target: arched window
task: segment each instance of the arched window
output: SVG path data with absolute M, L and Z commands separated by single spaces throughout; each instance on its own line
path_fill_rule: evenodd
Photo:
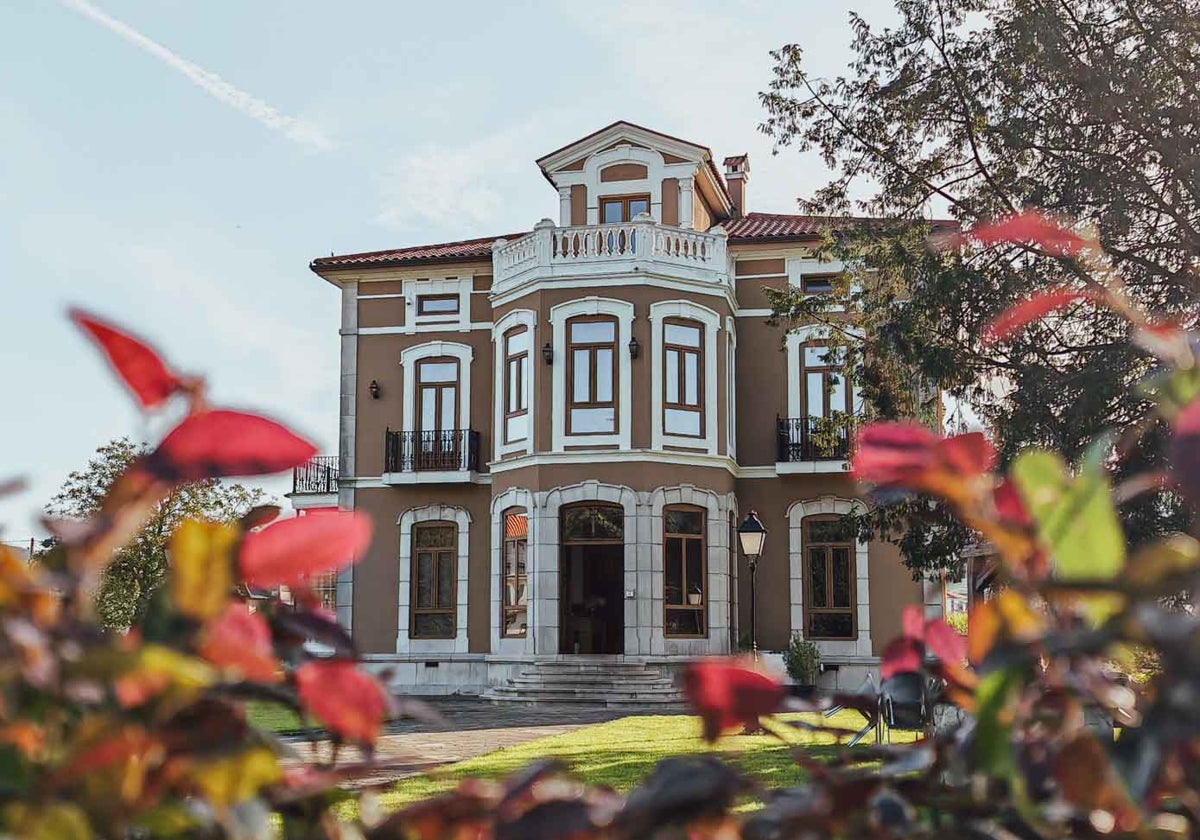
M 529 434 L 527 381 L 529 376 L 530 342 L 530 330 L 524 326 L 517 326 L 505 332 L 502 338 L 504 364 L 503 385 L 503 440 L 505 444 L 526 440 Z
M 664 321 L 663 348 L 663 389 L 663 429 L 666 434 L 693 437 L 704 437 L 704 325 L 694 321 L 674 319 Z
M 454 638 L 456 633 L 457 552 L 458 548 L 457 527 L 454 522 L 428 521 L 415 524 L 412 530 L 412 550 L 410 632 L 411 638 Z
M 511 638 L 524 638 L 527 633 L 528 588 L 527 563 L 528 519 L 526 509 L 517 507 L 506 510 L 503 516 L 503 539 L 501 557 L 502 568 L 501 595 L 502 622 L 500 635 Z
M 804 637 L 810 639 L 843 640 L 856 638 L 856 599 L 855 536 L 849 520 L 845 516 L 818 515 L 805 517 L 802 522 L 803 567 L 804 571 Z
M 567 321 L 567 409 L 566 427 L 567 435 L 610 434 L 617 432 L 618 387 L 616 359 L 617 335 L 617 320 L 609 316 L 578 316 Z
M 707 610 L 705 509 L 688 506 L 666 507 L 663 512 L 664 566 L 664 636 L 676 638 L 695 638 L 707 636 Z

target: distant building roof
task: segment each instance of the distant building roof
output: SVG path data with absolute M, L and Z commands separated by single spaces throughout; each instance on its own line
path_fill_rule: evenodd
M 492 244 L 498 239 L 514 239 L 524 236 L 526 232 L 521 232 L 445 243 L 413 246 L 396 249 L 320 257 L 313 260 L 311 266 L 314 270 L 322 268 L 340 268 L 358 266 L 383 266 L 410 263 L 428 263 L 451 262 L 485 258 L 491 258 Z
M 836 230 L 879 222 L 884 220 L 867 217 L 841 217 L 792 214 L 777 214 L 750 212 L 739 218 L 723 223 L 731 244 L 802 239 L 819 235 L 823 230 L 830 229 Z M 932 220 L 931 224 L 935 230 L 958 227 L 958 223 L 951 220 Z

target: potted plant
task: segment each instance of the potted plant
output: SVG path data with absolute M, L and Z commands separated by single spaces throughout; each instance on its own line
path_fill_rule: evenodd
M 822 661 L 820 651 L 814 642 L 804 639 L 801 633 L 793 633 L 787 648 L 784 653 L 784 664 L 788 674 L 796 684 L 811 693 L 815 688 L 818 677 L 822 669 Z
M 694 606 L 699 606 L 702 602 L 703 593 L 698 585 L 693 585 L 693 591 L 688 593 L 687 597 L 689 605 Z

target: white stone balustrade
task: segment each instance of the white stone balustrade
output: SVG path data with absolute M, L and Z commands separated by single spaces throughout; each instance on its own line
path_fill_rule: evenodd
M 493 246 L 493 291 L 497 292 L 545 276 L 565 278 L 646 271 L 678 276 L 690 280 L 728 286 L 730 282 L 726 235 L 720 226 L 708 233 L 659 224 L 646 214 L 641 214 L 629 223 L 558 227 L 548 218 L 535 225 L 533 232 L 513 241 L 498 240 Z

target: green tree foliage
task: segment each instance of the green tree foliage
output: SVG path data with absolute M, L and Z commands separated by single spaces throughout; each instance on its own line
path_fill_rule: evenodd
M 213 479 L 178 486 L 157 505 L 151 518 L 105 569 L 97 596 L 97 611 L 102 622 L 108 627 L 123 628 L 134 625 L 144 613 L 151 596 L 164 580 L 168 567 L 168 542 L 179 524 L 188 519 L 232 524 L 249 510 L 265 500 L 262 490 Z M 100 446 L 85 468 L 71 473 L 45 509 L 49 516 L 83 520 L 94 515 L 114 482 L 136 458 L 149 452 L 149 448 L 124 437 Z
M 825 250 L 850 266 L 839 295 L 818 298 L 783 292 L 773 302 L 779 317 L 832 325 L 835 342 L 841 333 L 840 306 L 848 301 L 860 313 L 867 339 L 846 355 L 874 411 L 880 417 L 937 415 L 928 397 L 938 389 L 971 406 L 991 429 L 1005 464 L 1026 445 L 1050 447 L 1076 463 L 1102 431 L 1150 426 L 1121 463 L 1116 479 L 1162 465 L 1163 429 L 1148 417 L 1149 403 L 1138 385 L 1156 366 L 1128 342 L 1126 322 L 1085 302 L 992 346 L 980 340 L 984 327 L 1010 304 L 1049 284 L 1080 288 L 1118 273 L 1132 301 L 1157 315 L 1191 326 L 1195 323 L 1196 259 L 1200 251 L 1200 135 L 1195 130 L 1200 110 L 1200 3 L 1195 0 L 896 0 L 899 23 L 883 28 L 852 14 L 854 59 L 847 75 L 832 79 L 813 77 L 798 45 L 777 50 L 773 83 L 761 97 L 768 115 L 763 127 L 779 146 L 818 151 L 835 172 L 829 183 L 799 204 L 804 212 L 842 217 L 859 211 L 901 223 L 833 226 Z M 1012 243 L 945 251 L 927 247 L 929 216 L 946 214 L 966 227 L 1031 206 L 1077 220 L 1096 236 L 1109 258 L 1103 267 L 1089 267 L 1041 248 Z M 914 573 L 957 564 L 958 549 L 973 535 L 924 498 L 883 509 L 862 528 L 897 542 Z M 1184 524 L 1185 514 L 1174 496 L 1149 493 L 1121 508 L 1133 544 Z M 934 387 L 913 396 L 913 373 Z

